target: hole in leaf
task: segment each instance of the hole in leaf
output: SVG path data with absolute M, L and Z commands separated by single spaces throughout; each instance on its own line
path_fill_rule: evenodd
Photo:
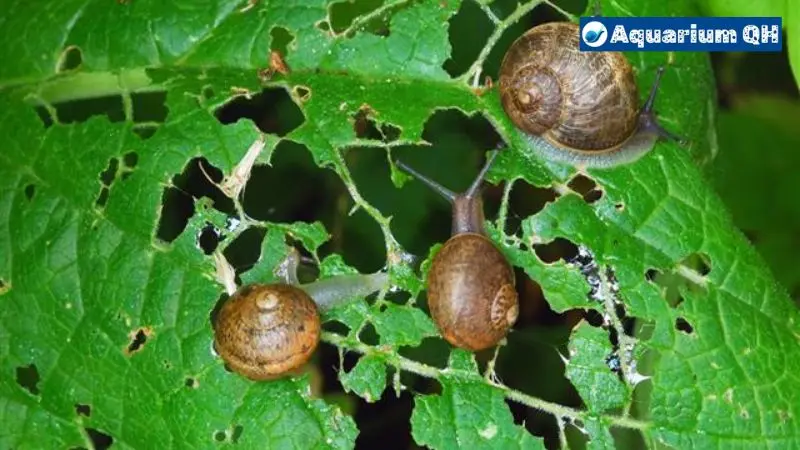
M 376 114 L 369 105 L 363 105 L 353 116 L 353 126 L 357 138 L 387 142 L 395 141 L 400 135 L 401 129 L 389 123 L 378 124 L 373 118 Z
M 152 335 L 152 330 L 149 328 L 141 328 L 134 333 L 131 333 L 131 342 L 127 347 L 125 352 L 128 356 L 141 350 L 147 341 L 148 337 Z
M 158 239 L 165 242 L 171 242 L 181 234 L 187 225 L 189 218 L 194 214 L 194 208 L 191 196 L 180 190 L 174 187 L 166 187 L 162 196 L 162 209 L 157 234 Z
M 592 309 L 587 309 L 584 314 L 584 318 L 591 326 L 599 328 L 605 326 L 605 321 L 603 315 L 599 311 Z
M 187 377 L 185 380 L 185 386 L 192 389 L 195 389 L 199 387 L 199 383 L 195 378 L 191 377 Z
M 95 450 L 105 450 L 109 448 L 113 443 L 113 439 L 111 436 L 93 428 L 84 428 L 92 443 Z
M 569 240 L 559 237 L 546 244 L 534 244 L 534 251 L 541 261 L 547 264 L 554 263 L 560 259 L 564 261 L 572 261 L 578 254 L 578 247 Z
M 384 137 L 384 142 L 392 142 L 398 140 L 401 134 L 402 129 L 393 125 L 389 123 L 383 123 L 380 127 L 381 132 Z
M 197 241 L 198 241 L 198 245 L 205 254 L 208 255 L 212 254 L 217 247 L 220 241 L 224 239 L 224 238 L 216 227 L 209 223 L 200 232 Z
M 682 317 L 678 317 L 676 320 L 675 327 L 678 330 L 686 334 L 692 334 L 694 330 L 692 326 L 686 319 Z
M 101 116 L 105 115 L 111 122 L 122 122 L 125 118 L 123 107 L 122 96 L 109 96 L 86 99 L 81 99 L 53 105 L 56 110 L 58 121 L 64 124 L 77 123 L 85 122 L 90 118 L 94 116 Z
M 320 30 L 326 33 L 327 33 L 331 30 L 330 25 L 327 20 L 321 20 L 316 22 L 315 23 L 315 27 Z
M 684 259 L 680 264 L 688 267 L 696 271 L 702 276 L 706 276 L 710 273 L 711 269 L 711 261 L 708 255 L 703 253 L 693 253 Z
M 293 93 L 295 98 L 301 102 L 305 102 L 309 100 L 311 96 L 311 91 L 309 87 L 303 86 L 298 85 L 293 88 Z
M 271 40 L 270 49 L 278 52 L 282 55 L 288 55 L 288 45 L 294 40 L 294 36 L 285 28 L 279 26 L 275 26 L 270 31 Z
M 534 280 L 529 277 L 522 268 L 514 267 L 516 285 L 515 287 L 518 293 L 519 308 L 518 319 L 514 326 L 514 330 L 522 330 L 529 326 L 548 326 L 554 324 L 559 324 L 563 321 L 563 317 L 552 310 L 546 300 L 541 286 Z
M 234 444 L 237 443 L 242 434 L 243 430 L 243 426 L 239 425 L 235 425 L 231 436 L 231 440 Z
M 242 232 L 224 249 L 223 254 L 230 265 L 236 269 L 238 273 L 242 272 L 249 269 L 256 264 L 260 256 L 262 242 L 266 233 L 266 229 L 259 227 L 250 227 Z
M 123 156 L 123 163 L 126 168 L 130 169 L 134 169 L 138 163 L 138 153 L 132 151 L 127 153 Z
M 163 92 L 158 92 L 138 93 L 131 95 L 131 100 L 133 112 L 133 122 L 147 122 L 162 123 L 166 120 L 168 113 L 168 109 L 166 103 L 166 98 L 167 94 L 164 90 Z
M 75 408 L 76 414 L 82 416 L 86 417 L 90 417 L 91 415 L 91 406 L 87 404 L 75 404 Z
M 251 119 L 262 132 L 275 134 L 279 136 L 284 136 L 302 124 L 304 117 L 301 111 L 284 88 L 266 88 L 260 93 L 249 98 L 238 96 L 216 110 L 215 115 L 222 124 L 236 123 L 243 118 Z
M 168 360 L 163 360 L 162 363 L 164 370 L 171 370 L 173 366 L 172 367 L 172 363 Z
M 37 115 L 42 122 L 45 128 L 48 128 L 53 125 L 53 123 L 57 121 L 57 117 L 53 116 L 50 110 L 42 106 L 35 106 L 34 109 Z
M 367 14 L 382 6 L 383 0 L 348 0 L 330 4 L 329 10 L 329 18 L 331 27 L 336 34 L 340 33 L 344 31 L 350 26 L 357 17 Z
M 133 128 L 134 133 L 138 135 L 142 140 L 148 139 L 154 135 L 158 129 L 158 127 L 151 124 L 135 124 Z
M 578 174 L 573 179 L 568 182 L 568 187 L 580 195 L 589 204 L 593 203 L 602 198 L 603 193 L 594 180 L 582 174 Z
M 271 165 L 255 165 L 244 191 L 243 198 L 243 206 L 246 214 L 254 219 L 278 222 L 313 222 L 318 220 L 325 224 L 328 230 L 333 229 L 332 220 L 339 220 L 340 200 L 344 190 L 341 180 L 331 171 L 321 170 L 316 166 L 306 146 L 289 141 L 281 141 L 274 150 L 271 160 Z
M 658 270 L 651 268 L 646 271 L 645 276 L 646 279 L 651 282 L 655 282 L 661 274 Z
M 213 437 L 215 441 L 219 442 L 223 442 L 227 439 L 227 435 L 226 431 L 220 430 L 219 430 L 214 433 Z
M 125 180 L 129 177 L 134 170 L 138 162 L 138 154 L 135 152 L 127 152 L 123 157 L 123 167 L 121 171 L 120 179 Z
M 481 9 L 477 2 L 463 2 L 458 12 L 449 19 L 449 39 L 452 50 L 451 57 L 446 60 L 443 65 L 444 70 L 452 77 L 457 77 L 465 73 L 476 59 L 489 38 L 493 29 L 491 21 Z
M 507 232 L 514 234 L 518 234 L 523 219 L 534 215 L 541 211 L 547 204 L 553 202 L 558 198 L 559 194 L 551 188 L 540 188 L 524 182 L 517 182 L 514 186 L 510 194 L 509 201 L 509 207 L 507 219 Z
M 39 394 L 38 382 L 41 380 L 36 365 L 32 363 L 27 366 L 20 366 L 16 368 L 16 381 L 20 386 L 30 392 L 33 396 L 38 396 Z
M 95 203 L 95 206 L 99 209 L 104 209 L 108 199 L 110 192 L 109 188 L 106 186 L 102 186 Z
M 381 399 L 373 403 L 361 401 L 356 405 L 353 417 L 360 432 L 356 440 L 355 449 L 391 449 L 402 450 L 418 448 L 413 443 L 411 429 L 411 417 L 414 406 L 414 395 L 406 390 L 397 397 L 384 393 Z M 414 379 L 408 380 L 401 378 L 404 385 L 410 387 L 413 393 L 418 391 L 419 382 L 414 383 Z M 391 378 L 389 378 L 387 388 L 388 392 L 391 388 Z M 391 435 L 391 443 L 386 439 Z M 343 406 L 347 408 L 349 406 L 346 402 Z M 339 361 L 334 361 L 335 365 Z M 391 421 L 386 419 L 391 417 Z
M 112 184 L 116 177 L 119 161 L 117 158 L 111 158 L 107 167 L 100 175 L 100 179 L 102 184 L 106 186 L 110 186 Z
M 363 105 L 353 116 L 354 125 L 353 126 L 357 138 L 364 139 L 381 140 L 384 138 L 378 129 L 374 120 L 370 116 L 374 115 L 374 111 L 367 105 Z
M 625 204 L 621 202 L 619 203 L 617 203 L 614 205 L 616 210 L 619 212 L 620 212 L 624 211 L 625 207 Z
M 233 215 L 234 209 L 232 200 L 224 195 L 212 182 L 218 183 L 223 179 L 222 171 L 213 166 L 204 158 L 194 158 L 187 165 L 182 173 L 172 178 L 173 186 L 165 187 L 162 199 L 162 206 L 157 235 L 158 239 L 167 242 L 171 242 L 183 232 L 195 211 L 194 200 L 203 197 L 211 198 L 215 209 L 227 214 Z
M 0 295 L 4 294 L 10 290 L 10 286 L 2 279 L 0 279 Z
M 29 184 L 25 186 L 24 191 L 26 197 L 29 201 L 33 200 L 33 198 L 35 194 L 36 186 L 33 184 Z
M 77 69 L 82 65 L 82 52 L 80 48 L 71 44 L 65 48 L 60 55 L 57 63 L 57 67 L 56 71 L 60 73 Z

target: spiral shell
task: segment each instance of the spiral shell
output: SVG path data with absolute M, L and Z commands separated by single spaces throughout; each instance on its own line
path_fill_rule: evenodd
M 514 286 L 514 272 L 500 250 L 485 236 L 475 233 L 459 233 L 449 239 L 434 257 L 428 277 L 428 302 L 432 317 L 444 338 L 453 345 L 471 351 L 481 350 L 494 346 L 506 336 L 518 318 L 518 296 Z
M 252 284 L 241 288 L 224 303 L 215 320 L 215 349 L 232 370 L 254 380 L 270 380 L 290 374 L 298 370 L 308 361 L 318 345 L 321 329 L 319 314 L 316 304 L 306 292 L 295 286 L 284 284 Z
M 639 95 L 632 68 L 623 54 L 614 52 L 580 52 L 579 47 L 579 25 L 569 22 L 556 22 L 536 26 L 515 41 L 507 52 L 501 66 L 499 79 L 500 93 L 504 109 L 516 126 L 530 135 L 538 136 L 554 146 L 574 152 L 610 152 L 625 144 L 637 131 L 639 112 Z

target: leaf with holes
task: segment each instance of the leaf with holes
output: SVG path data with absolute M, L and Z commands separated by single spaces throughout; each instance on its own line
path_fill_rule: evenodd
M 737 228 L 699 170 L 715 152 L 715 91 L 708 54 L 627 53 L 643 100 L 659 66 L 668 62 L 656 105 L 661 123 L 692 141 L 687 149 L 663 140 L 636 162 L 615 168 L 583 170 L 544 160 L 506 115 L 495 87 L 499 60 L 514 38 L 542 16 L 576 20 L 566 2 L 526 1 L 518 5 L 454 0 L 434 2 L 217 1 L 200 7 L 122 0 L 105 3 L 12 2 L 0 27 L 6 43 L 0 50 L 0 223 L 0 395 L 5 409 L 1 447 L 204 448 L 221 443 L 290 448 L 348 448 L 386 444 L 384 433 L 358 433 L 373 427 L 371 408 L 397 399 L 384 392 L 388 370 L 398 391 L 414 392 L 411 432 L 402 445 L 541 448 L 544 444 L 691 448 L 788 447 L 798 439 L 800 410 L 800 320 L 796 307 Z M 446 203 L 397 170 L 389 159 L 402 159 L 454 191 L 469 184 L 489 150 L 504 144 L 483 192 L 488 234 L 517 269 L 521 305 L 518 324 L 497 352 L 475 357 L 448 347 L 428 314 L 424 286 L 430 258 L 449 235 L 451 218 Z M 304 254 L 301 281 L 386 270 L 390 281 L 374 298 L 360 297 L 324 313 L 323 343 L 300 373 L 272 382 L 253 382 L 227 370 L 214 351 L 212 320 L 232 283 L 271 282 L 292 247 Z M 695 2 L 602 1 L 604 15 L 694 16 Z M 563 345 L 532 345 L 523 329 L 555 324 L 574 330 Z M 353 415 L 344 414 L 335 401 L 345 391 L 381 402 L 359 402 Z M 336 366 L 340 352 L 363 355 L 350 372 Z M 555 375 L 575 392 L 537 386 Z M 578 352 L 563 366 L 554 355 Z M 220 254 L 235 271 L 219 270 Z

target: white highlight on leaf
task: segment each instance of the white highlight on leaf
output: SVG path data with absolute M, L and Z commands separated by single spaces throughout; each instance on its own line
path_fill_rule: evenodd
M 493 438 L 497 433 L 498 429 L 497 426 L 493 423 L 489 423 L 485 429 L 479 431 L 479 435 L 485 439 L 489 440 Z
M 235 217 L 228 217 L 226 221 L 226 230 L 230 232 L 234 232 L 238 227 L 241 222 L 242 221 Z
M 724 392 L 723 397 L 727 403 L 732 403 L 733 401 L 733 392 L 732 388 L 729 388 Z

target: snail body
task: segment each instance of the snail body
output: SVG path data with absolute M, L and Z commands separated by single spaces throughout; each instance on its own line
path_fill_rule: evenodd
M 506 53 L 500 68 L 499 87 L 503 108 L 514 124 L 545 158 L 590 167 L 605 167 L 634 161 L 651 149 L 659 137 L 682 141 L 684 140 L 663 129 L 656 120 L 652 108 L 663 71 L 663 67 L 659 69 L 648 99 L 643 107 L 639 108 L 639 92 L 631 65 L 621 52 L 582 52 L 579 48 L 579 25 L 569 22 L 555 22 L 539 25 L 529 30 L 514 42 Z
M 513 269 L 499 249 L 485 234 L 482 202 L 478 189 L 496 154 L 496 152 L 487 162 L 468 191 L 462 194 L 453 193 L 398 161 L 397 165 L 450 200 L 453 205 L 452 235 L 433 258 L 427 280 L 428 303 L 432 318 L 443 337 L 453 346 L 472 351 L 479 351 L 496 345 L 504 338 L 516 322 L 518 315 L 518 296 L 514 287 L 515 279 Z
M 366 275 L 345 275 L 328 278 L 304 285 L 297 284 L 295 271 L 297 262 L 293 261 L 285 274 L 286 282 L 271 284 L 252 284 L 241 287 L 228 298 L 220 309 L 214 321 L 214 348 L 230 369 L 252 380 L 272 380 L 298 373 L 309 360 L 318 346 L 321 333 L 321 313 L 348 300 L 366 296 L 380 289 L 388 280 L 388 275 L 380 272 Z

